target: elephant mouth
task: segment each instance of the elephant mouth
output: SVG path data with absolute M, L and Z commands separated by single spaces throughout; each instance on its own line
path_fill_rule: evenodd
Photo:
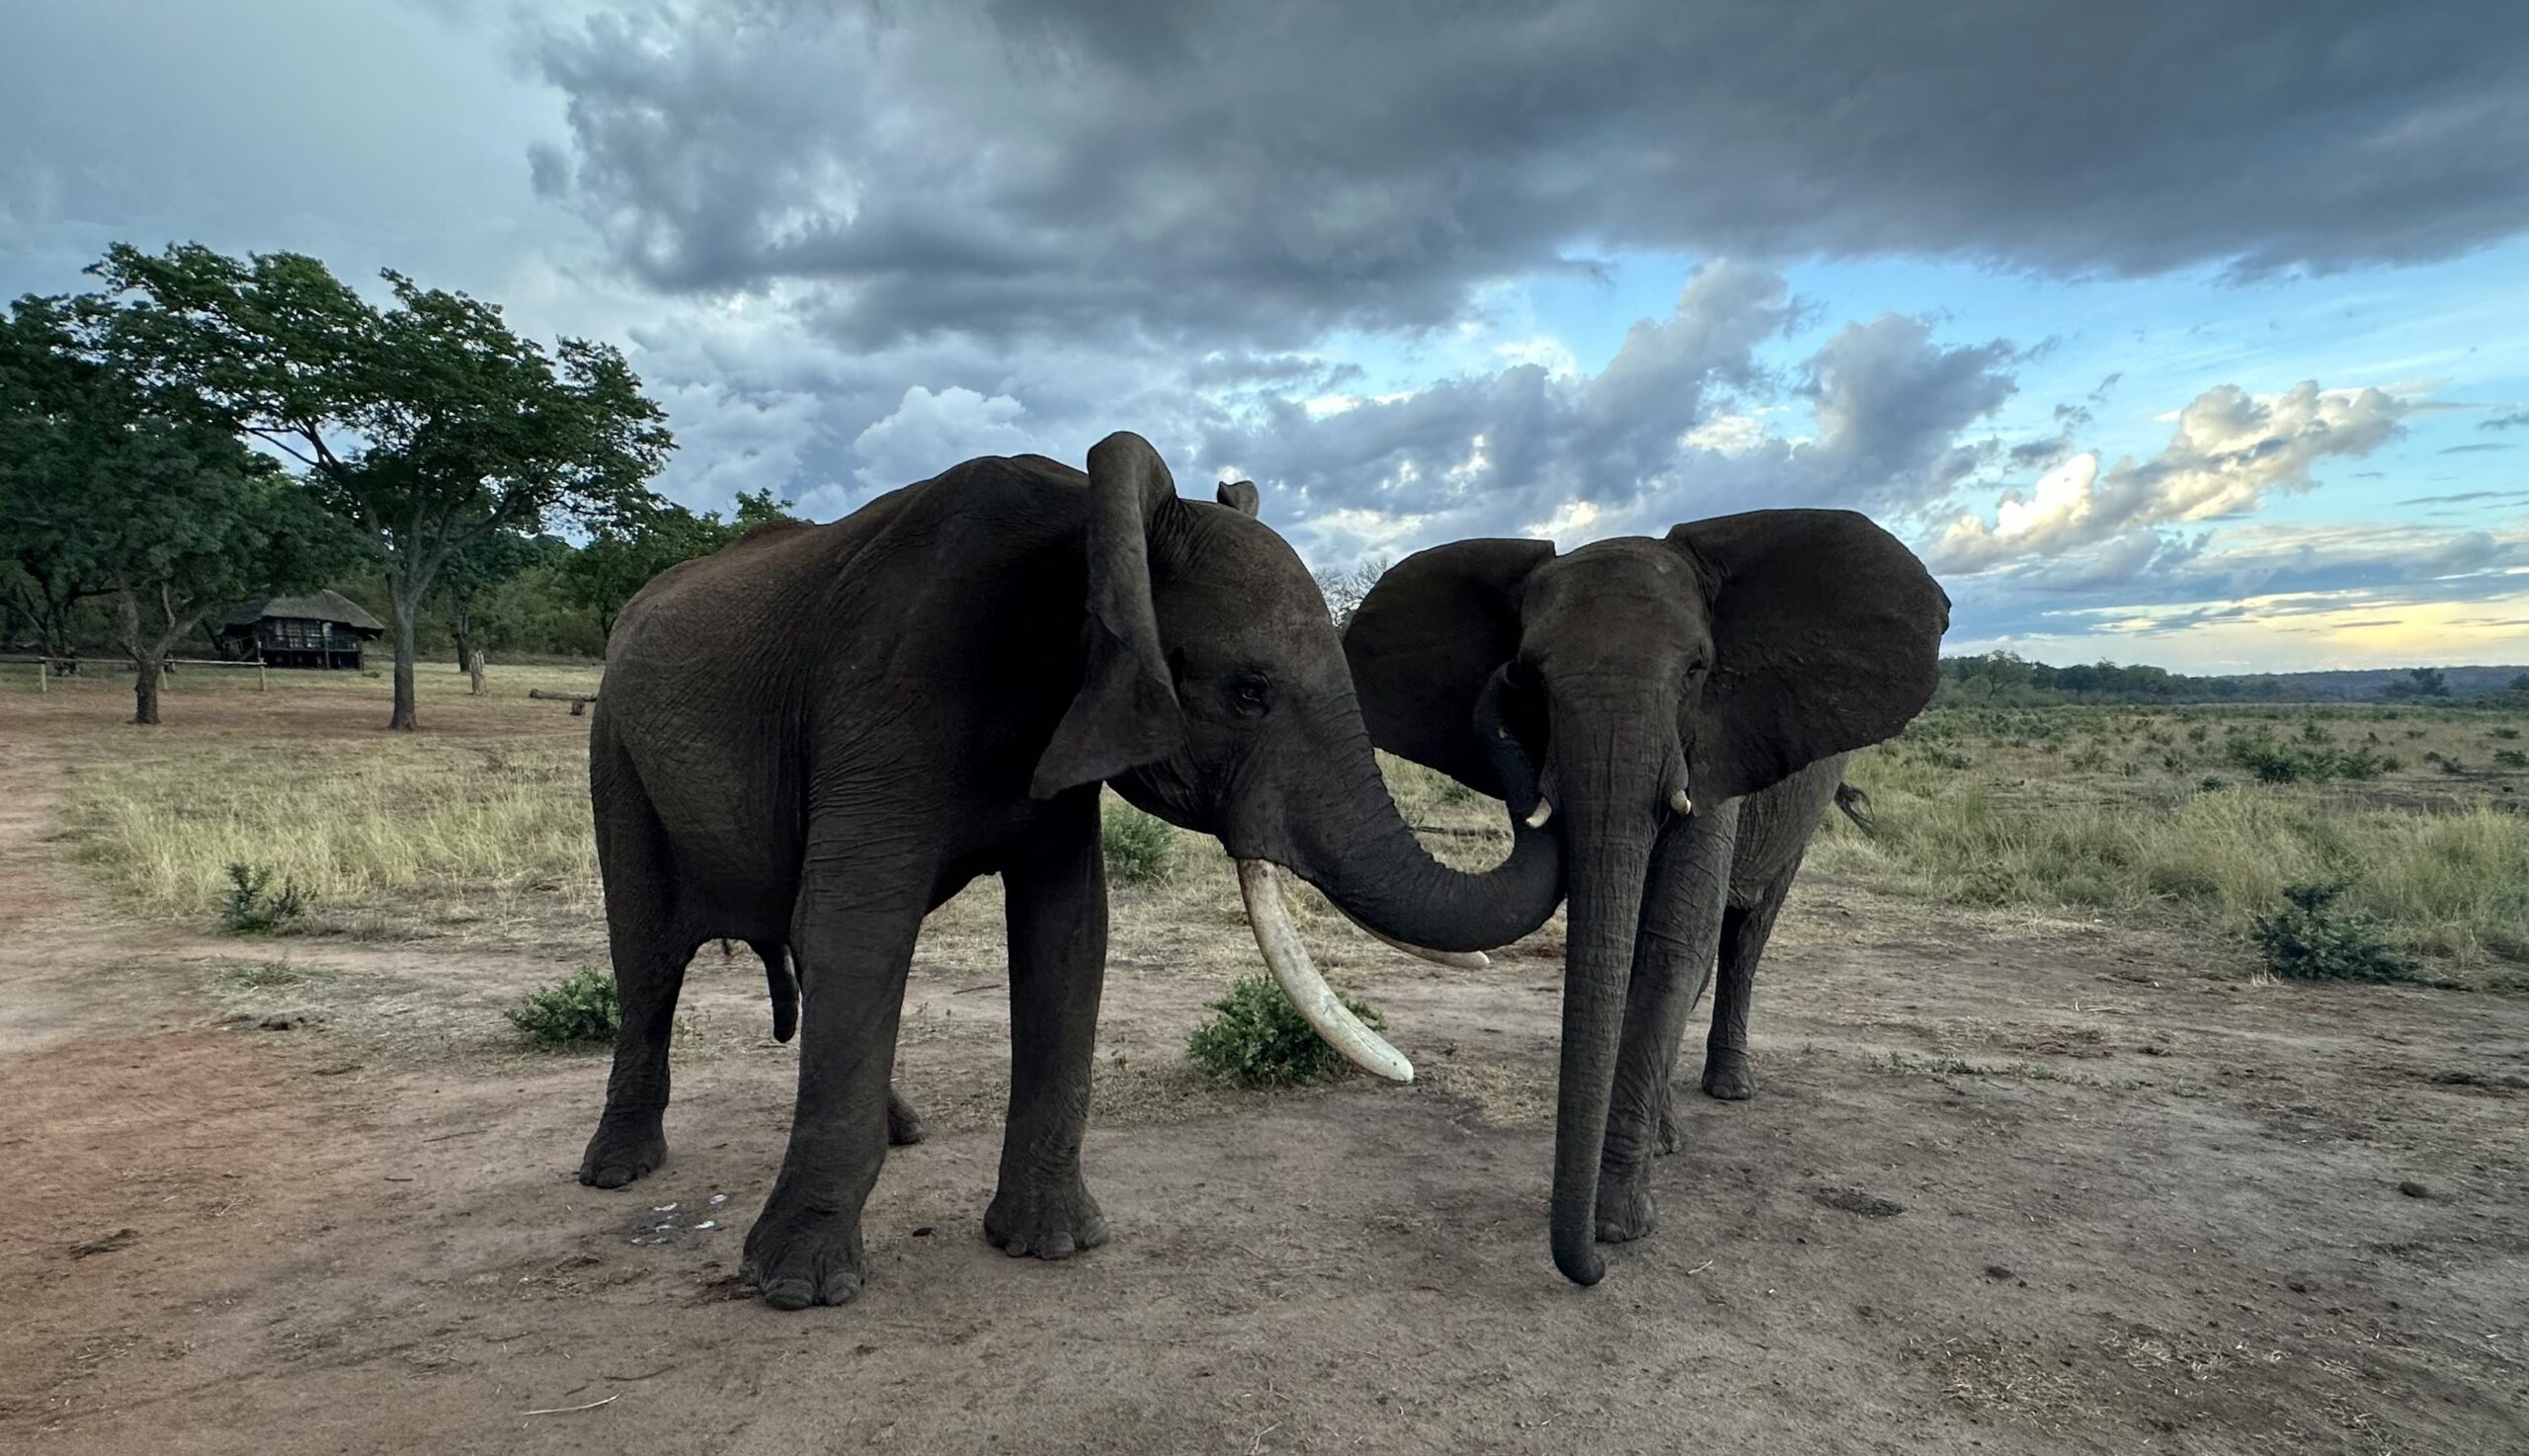
M 1412 1062 L 1350 1011 L 1317 969 L 1283 902 L 1276 865 L 1269 860 L 1243 858 L 1236 861 L 1237 875 L 1249 925 L 1272 979 L 1308 1025 L 1348 1061 L 1375 1076 L 1401 1084 L 1414 1081 Z M 1389 947 L 1457 969 L 1482 969 L 1491 963 L 1481 952 L 1437 952 L 1401 942 L 1367 926 L 1345 910 L 1347 919 Z

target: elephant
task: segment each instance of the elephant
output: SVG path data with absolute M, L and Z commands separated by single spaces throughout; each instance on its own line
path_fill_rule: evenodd
M 620 1187 L 662 1165 L 672 1019 L 687 961 L 706 939 L 746 940 L 765 957 L 778 1032 L 794 965 L 800 1053 L 796 1101 L 780 1172 L 744 1244 L 743 1275 L 777 1309 L 849 1302 L 862 1285 L 860 1212 L 886 1154 L 892 1060 L 908 967 L 925 915 L 982 874 L 1003 877 L 1010 962 L 1012 1077 L 997 1189 L 983 1219 L 988 1242 L 1013 1254 L 1059 1259 L 1102 1243 L 1108 1232 L 1079 1166 L 1108 928 L 1100 824 L 1101 786 L 1179 827 L 1215 836 L 1234 858 L 1259 943 L 1282 988 L 1337 1049 L 1391 1078 L 1411 1078 L 1411 1064 L 1349 1014 L 1309 963 L 1277 897 L 1276 866 L 1311 882 L 1369 930 L 1438 952 L 1475 952 L 1527 934 L 1560 905 L 1564 867 L 1556 834 L 1527 830 L 1494 869 L 1462 873 L 1426 853 L 1384 788 L 1333 622 L 1312 577 L 1282 538 L 1259 521 L 1253 483 L 1223 483 L 1216 503 L 1183 500 L 1149 442 L 1118 432 L 1090 449 L 1086 472 L 1039 455 L 977 458 L 884 495 L 830 525 L 775 522 L 651 581 L 617 617 L 590 740 L 590 783 L 620 1027 L 601 1117 L 578 1173 L 583 1183 Z
M 1363 598 L 1344 640 L 1374 744 L 1506 800 L 1517 823 L 1561 830 L 1570 880 L 1550 1227 L 1554 1262 L 1574 1282 L 1593 1285 L 1604 1273 L 1596 1243 L 1640 1237 L 1653 1223 L 1645 1160 L 1663 1136 L 1670 1071 L 1688 1006 L 1723 936 L 1742 963 L 1724 981 L 1708 1083 L 1726 1092 L 1745 1085 L 1746 982 L 1773 913 L 1760 887 L 1738 909 L 1726 904 L 1744 819 L 1752 868 L 1787 881 L 1824 798 L 1833 796 L 1836 768 L 1807 768 L 1894 735 L 1931 698 L 1950 603 L 1921 562 L 1886 530 L 1850 511 L 1763 510 L 1680 525 L 1664 535 L 1602 539 L 1559 556 L 1548 541 L 1481 538 L 1434 547 L 1398 562 Z M 1793 779 L 1775 801 L 1760 795 Z

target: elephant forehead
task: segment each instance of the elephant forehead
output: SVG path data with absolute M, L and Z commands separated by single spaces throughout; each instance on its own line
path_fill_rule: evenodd
M 1597 542 L 1542 564 L 1528 583 L 1522 606 L 1523 624 L 1531 647 L 1546 646 L 1561 631 L 1687 645 L 1685 639 L 1704 631 L 1700 585 L 1690 566 L 1674 552 L 1649 540 L 1627 540 Z

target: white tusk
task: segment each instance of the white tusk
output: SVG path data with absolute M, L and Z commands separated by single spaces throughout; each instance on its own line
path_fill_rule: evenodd
M 1678 815 L 1691 815 L 1693 808 L 1692 800 L 1687 790 L 1681 787 L 1672 792 L 1669 799 L 1670 807 Z
M 1250 926 L 1272 977 L 1304 1021 L 1348 1061 L 1381 1078 L 1400 1083 L 1413 1081 L 1413 1066 L 1401 1053 L 1351 1013 L 1316 969 L 1282 904 L 1273 865 L 1264 860 L 1238 860 L 1238 878 Z
M 1370 936 L 1393 949 L 1439 965 L 1462 970 L 1484 970 L 1490 967 L 1489 957 L 1482 952 L 1443 952 L 1413 945 L 1387 935 L 1362 922 L 1339 904 L 1337 908 L 1357 928 Z
M 1523 821 L 1526 826 L 1532 829 L 1541 829 L 1549 820 L 1553 811 L 1550 801 L 1540 795 L 1533 810 Z

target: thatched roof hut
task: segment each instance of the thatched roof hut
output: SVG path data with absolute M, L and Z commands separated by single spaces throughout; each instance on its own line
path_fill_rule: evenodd
M 244 605 L 216 629 L 214 640 L 221 657 L 234 661 L 262 661 L 275 667 L 362 668 L 366 643 L 381 636 L 385 625 L 359 605 L 330 588 L 309 595 L 261 597 Z

